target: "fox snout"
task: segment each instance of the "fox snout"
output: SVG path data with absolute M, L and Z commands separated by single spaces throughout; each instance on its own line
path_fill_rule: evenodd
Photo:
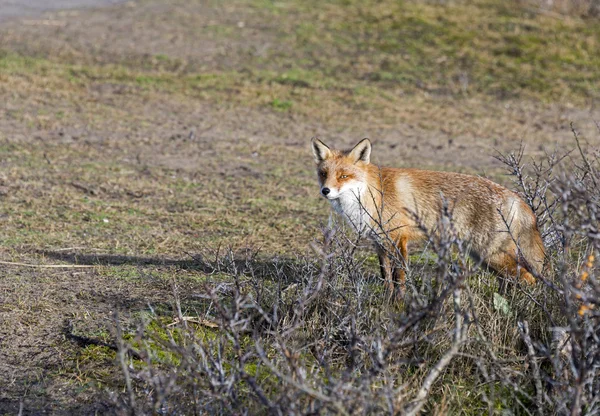
M 324 184 L 321 188 L 321 195 L 327 199 L 330 200 L 338 198 L 340 193 L 339 190 L 330 187 Z

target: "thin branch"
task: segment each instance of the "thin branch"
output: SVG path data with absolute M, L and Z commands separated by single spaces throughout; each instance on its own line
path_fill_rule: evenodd
M 538 415 L 543 416 L 543 395 L 542 382 L 540 374 L 540 368 L 535 356 L 535 352 L 530 335 L 528 323 L 526 320 L 518 323 L 519 332 L 521 333 L 521 336 L 527 347 L 527 352 L 533 375 L 536 391 L 536 403 Z
M 464 326 L 460 334 L 447 352 L 436 364 L 430 371 L 417 394 L 414 400 L 405 411 L 404 415 L 413 416 L 418 415 L 425 404 L 427 398 L 434 383 L 454 358 L 459 352 L 463 342 L 465 341 L 467 332 L 467 326 Z
M 572 131 L 574 135 L 577 146 L 578 149 L 587 169 L 587 171 L 592 179 L 594 185 L 597 189 L 598 186 L 594 170 L 589 162 L 582 149 L 580 143 L 579 137 L 577 132 L 574 127 L 573 122 L 571 122 L 570 125 Z
M 99 266 L 97 265 L 41 265 L 24 263 L 14 262 L 0 261 L 0 265 L 16 266 L 20 267 L 41 268 L 67 268 L 65 269 L 94 268 Z

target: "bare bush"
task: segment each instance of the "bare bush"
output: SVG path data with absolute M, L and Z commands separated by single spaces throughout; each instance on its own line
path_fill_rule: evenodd
M 550 154 L 544 160 L 525 164 L 522 149 L 513 154 L 499 156 L 515 179 L 516 188 L 536 213 L 548 247 L 547 266 L 537 285 L 525 285 L 513 280 L 499 285 L 498 278 L 468 258 L 468 242 L 461 241 L 453 230 L 451 211 L 443 209 L 437 237 L 430 237 L 425 253 L 407 260 L 389 253 L 401 267 L 407 267 L 407 286 L 399 303 L 389 303 L 372 258 L 362 249 L 362 242 L 352 237 L 335 221 L 324 229 L 322 242 L 315 244 L 316 255 L 265 261 L 251 252 L 242 257 L 229 253 L 198 258 L 201 268 L 214 271 L 213 277 L 192 304 L 176 301 L 174 321 L 153 313 L 121 346 L 120 358 L 128 391 L 118 399 L 122 413 L 195 414 L 395 414 L 444 413 L 457 408 L 479 413 L 567 414 L 600 413 L 600 316 L 598 308 L 600 289 L 595 262 L 600 245 L 598 156 L 583 148 L 574 129 L 577 149 L 564 155 Z M 137 360 L 125 352 L 135 349 Z

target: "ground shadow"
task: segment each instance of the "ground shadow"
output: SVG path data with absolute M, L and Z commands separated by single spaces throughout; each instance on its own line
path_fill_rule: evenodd
M 150 257 L 130 255 L 106 254 L 91 254 L 46 250 L 36 250 L 36 253 L 53 259 L 73 264 L 80 265 L 116 266 L 123 265 L 177 267 L 176 268 L 197 270 L 205 272 L 214 272 L 215 267 L 199 257 L 192 256 L 188 259 L 172 259 L 161 257 Z
M 37 254 L 59 261 L 77 265 L 117 266 L 130 265 L 141 267 L 173 267 L 184 270 L 196 271 L 207 274 L 221 273 L 232 275 L 250 275 L 263 279 L 285 283 L 293 283 L 302 277 L 300 271 L 310 267 L 317 267 L 316 263 L 311 266 L 305 259 L 275 256 L 270 258 L 253 253 L 240 254 L 233 256 L 229 253 L 213 253 L 209 256 L 204 256 L 200 254 L 189 254 L 189 259 L 174 259 L 170 258 L 112 254 L 97 254 L 44 250 L 35 250 Z

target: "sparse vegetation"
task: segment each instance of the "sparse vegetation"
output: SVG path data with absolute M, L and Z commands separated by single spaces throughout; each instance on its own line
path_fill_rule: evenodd
M 283 414 L 325 413 L 344 414 L 412 414 L 425 413 L 478 414 L 485 413 L 592 414 L 598 411 L 596 393 L 600 387 L 600 358 L 597 269 L 598 237 L 598 160 L 584 156 L 568 161 L 556 153 L 525 168 L 521 152 L 502 156 L 524 198 L 536 209 L 548 246 L 547 268 L 534 287 L 514 281 L 501 281 L 470 261 L 466 252 L 467 242 L 458 240 L 450 222 L 440 222 L 441 237 L 431 239 L 427 245 L 436 256 L 432 265 L 423 258 L 411 262 L 406 292 L 400 304 L 390 304 L 382 290 L 382 283 L 351 237 L 337 227 L 325 229 L 323 242 L 316 247 L 316 256 L 304 256 L 284 262 L 274 260 L 264 268 L 250 252 L 244 259 L 234 255 L 214 256 L 216 262 L 199 261 L 204 267 L 230 276 L 200 292 L 201 302 L 189 308 L 176 301 L 177 319 L 170 327 L 148 328 L 162 318 L 156 314 L 138 328 L 133 350 L 144 361 L 124 360 L 127 376 L 138 381 L 121 404 L 128 411 L 179 414 L 227 414 L 241 412 Z M 159 357 L 166 352 L 178 358 L 167 362 Z M 144 397 L 138 394 L 143 390 L 152 392 Z M 151 342 L 163 336 L 164 343 Z
M 106 9 L 52 13 L 27 23 L 18 20 L 0 23 L 0 185 L 0 260 L 30 265 L 0 267 L 0 414 L 71 412 L 76 413 L 145 412 L 298 413 L 385 412 L 414 410 L 417 395 L 431 369 L 450 351 L 453 358 L 434 381 L 422 408 L 429 412 L 479 413 L 593 412 L 598 406 L 590 396 L 597 387 L 597 311 L 596 230 L 597 187 L 592 186 L 597 138 L 600 25 L 589 9 L 526 1 L 262 1 L 141 0 Z M 508 283 L 502 293 L 497 279 L 466 258 L 452 237 L 410 257 L 410 289 L 401 305 L 387 304 L 371 251 L 328 220 L 328 207 L 318 198 L 308 141 L 315 133 L 342 147 L 368 135 L 374 142 L 376 163 L 478 173 L 522 191 L 539 212 L 550 243 L 555 287 L 540 284 L 532 288 Z M 529 156 L 540 162 L 554 147 L 561 156 L 574 146 L 570 123 L 577 127 L 586 164 L 576 148 L 551 171 L 531 167 Z M 506 155 L 518 148 L 524 142 L 525 156 L 493 160 L 496 150 Z M 513 186 L 502 165 L 508 163 L 519 182 Z M 561 334 L 572 334 L 560 355 Z M 455 324 L 462 319 L 465 339 Z M 566 329 L 555 337 L 552 327 Z

